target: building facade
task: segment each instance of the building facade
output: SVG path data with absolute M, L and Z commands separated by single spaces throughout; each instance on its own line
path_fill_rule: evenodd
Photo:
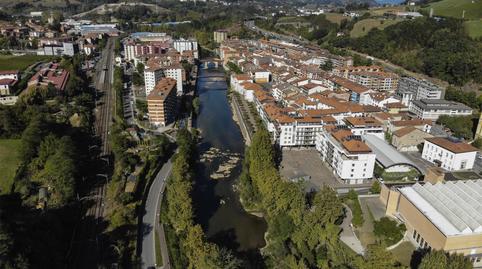
M 438 100 L 442 98 L 443 89 L 436 85 L 425 80 L 419 80 L 415 78 L 411 77 L 401 77 L 398 83 L 397 94 L 401 99 L 404 105 L 408 106 L 412 100 L 431 99 Z
M 175 117 L 176 109 L 176 87 L 177 81 L 171 78 L 164 78 L 160 79 L 154 88 L 147 97 L 148 110 L 150 123 L 155 126 L 165 126 L 169 124 L 174 121 Z
M 409 106 L 409 111 L 417 117 L 421 119 L 427 119 L 435 121 L 442 115 L 455 116 L 467 116 L 472 115 L 472 108 L 460 103 L 453 101 L 444 100 L 426 99 L 419 100 L 412 100 Z
M 441 167 L 449 171 L 455 171 L 472 169 L 473 167 L 478 149 L 469 144 L 449 138 L 439 137 L 435 137 L 433 138 L 427 138 L 424 144 L 422 154 L 422 158 L 436 164 Z
M 410 242 L 417 247 L 429 250 L 433 249 L 465 255 L 473 262 L 474 267 L 482 267 L 482 213 L 480 209 L 482 205 L 482 180 L 469 181 L 471 180 L 432 184 L 428 182 L 423 185 L 417 183 L 411 186 L 402 186 L 390 189 L 383 188 L 381 199 L 386 206 L 386 214 L 404 222 L 408 233 Z
M 344 129 L 326 128 L 316 136 L 316 148 L 320 155 L 321 159 L 329 165 L 338 176 L 348 184 L 360 184 L 373 177 L 373 173 L 376 157 L 370 148 L 361 140 L 359 136 L 355 136 L 350 130 Z

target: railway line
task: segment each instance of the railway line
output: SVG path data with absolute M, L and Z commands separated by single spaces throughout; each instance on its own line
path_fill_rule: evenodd
M 108 169 L 102 169 L 95 179 L 90 191 L 83 196 L 82 200 L 82 207 L 87 207 L 84 215 L 81 220 L 81 226 L 77 238 L 78 245 L 68 268 L 80 269 L 85 268 L 95 268 L 100 264 L 102 259 L 101 255 L 103 247 L 101 237 L 104 214 L 104 199 L 107 190 L 106 187 L 108 180 Z M 102 53 L 102 57 L 96 66 L 94 77 L 94 85 L 96 92 L 100 97 L 96 103 L 94 131 L 96 136 L 100 139 L 99 152 L 99 161 L 106 163 L 99 166 L 108 168 L 111 148 L 109 144 L 109 131 L 112 124 L 113 99 L 112 87 L 113 79 L 114 49 L 114 39 L 109 39 Z

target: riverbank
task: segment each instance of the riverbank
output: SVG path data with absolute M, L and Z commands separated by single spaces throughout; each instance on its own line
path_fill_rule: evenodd
M 244 156 L 246 128 L 242 128 L 237 122 L 241 117 L 241 110 L 236 114 L 235 110 L 229 99 L 226 80 L 221 78 L 225 74 L 219 69 L 202 69 L 198 80 L 196 93 L 199 97 L 200 105 L 199 114 L 193 124 L 202 134 L 198 146 L 198 151 L 203 161 L 199 162 L 196 168 L 196 182 L 193 187 L 192 195 L 195 214 L 195 222 L 201 225 L 209 241 L 216 243 L 218 246 L 232 250 L 249 265 L 245 268 L 258 268 L 262 261 L 259 249 L 265 246 L 264 235 L 268 226 L 260 214 L 252 214 L 244 209 L 239 200 L 239 195 L 235 190 L 241 170 L 241 160 Z

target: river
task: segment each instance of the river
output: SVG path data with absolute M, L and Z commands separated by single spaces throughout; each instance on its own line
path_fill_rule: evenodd
M 200 163 L 196 170 L 196 180 L 193 191 L 193 199 L 196 217 L 195 221 L 201 225 L 209 240 L 223 247 L 233 250 L 238 256 L 247 262 L 246 267 L 251 268 L 261 268 L 259 249 L 265 245 L 264 234 L 267 228 L 266 222 L 260 218 L 246 212 L 239 201 L 239 195 L 233 189 L 241 172 L 241 165 L 245 144 L 238 125 L 234 122 L 230 105 L 227 96 L 227 86 L 222 70 L 211 69 L 205 70 L 200 69 L 197 90 L 200 100 L 200 112 L 194 123 L 201 133 L 201 140 L 198 148 L 201 158 Z M 216 179 L 211 178 L 221 164 L 224 164 L 231 159 L 233 168 L 227 177 Z

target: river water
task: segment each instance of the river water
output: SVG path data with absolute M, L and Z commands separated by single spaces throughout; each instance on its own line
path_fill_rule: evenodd
M 246 267 L 251 268 L 261 268 L 259 249 L 265 245 L 264 234 L 267 228 L 266 223 L 263 219 L 250 214 L 245 211 L 239 201 L 239 195 L 235 192 L 233 187 L 236 183 L 241 171 L 241 164 L 245 145 L 238 125 L 233 121 L 231 108 L 227 96 L 227 86 L 222 70 L 211 69 L 205 70 L 200 70 L 197 89 L 201 104 L 200 112 L 194 123 L 201 133 L 201 140 L 198 148 L 201 158 L 200 163 L 196 170 L 196 180 L 193 191 L 193 199 L 196 217 L 195 221 L 201 225 L 209 240 L 223 247 L 233 250 L 238 256 L 247 262 Z M 213 175 L 219 168 L 219 164 L 225 164 L 230 159 L 234 167 L 225 178 L 213 179 Z

